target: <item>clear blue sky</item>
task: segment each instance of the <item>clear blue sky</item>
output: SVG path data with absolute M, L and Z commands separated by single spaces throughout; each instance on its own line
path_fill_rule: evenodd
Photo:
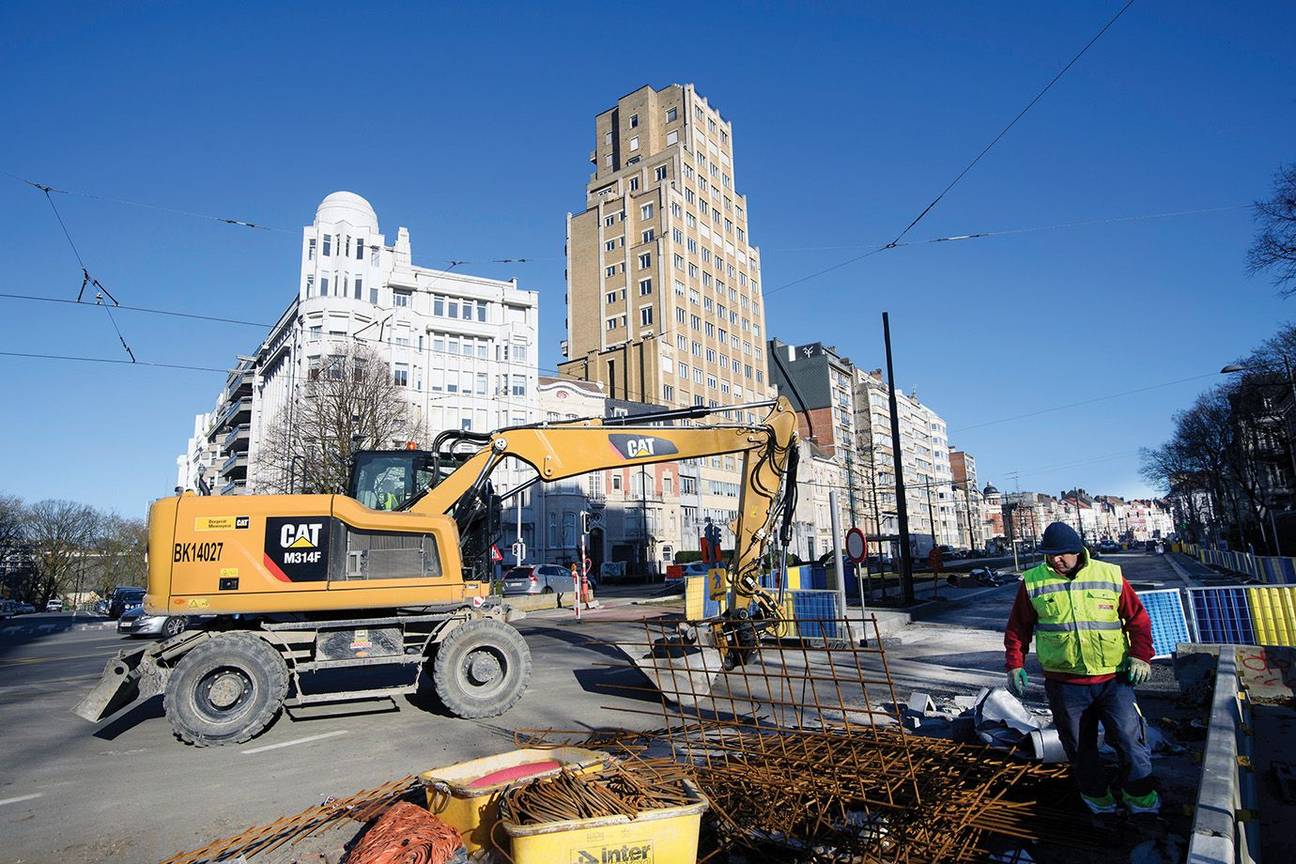
M 542 367 L 555 367 L 563 331 L 563 214 L 583 207 L 594 115 L 643 83 L 693 82 L 734 124 L 736 186 L 750 198 L 751 238 L 762 247 L 767 290 L 863 252 L 850 248 L 892 239 L 1121 4 L 844 4 L 688 5 L 679 19 L 645 6 L 621 26 L 615 4 L 514 6 L 149 4 L 6 3 L 0 10 L 0 169 L 60 187 L 299 229 L 328 192 L 347 188 L 370 199 L 389 238 L 408 225 L 417 264 L 535 256 L 535 264 L 463 266 L 541 292 Z M 952 441 L 976 455 L 982 477 L 1011 488 L 1006 473 L 1020 470 L 1022 488 L 1144 494 L 1134 451 L 1166 437 L 1171 413 L 1189 402 L 1211 377 L 1007 424 L 978 423 L 1214 371 L 1294 315 L 1266 280 L 1246 277 L 1243 258 L 1253 232 L 1249 211 L 1237 209 L 1185 217 L 1100 225 L 892 250 L 769 297 L 769 332 L 787 341 L 834 343 L 862 367 L 881 365 L 881 310 L 891 311 L 899 382 L 948 418 Z M 1267 193 L 1274 168 L 1296 158 L 1296 8 L 1288 3 L 1162 3 L 1140 0 L 912 234 L 915 238 L 1244 204 Z M 0 358 L 7 384 L 0 422 L 0 493 L 73 498 L 139 516 L 152 498 L 169 492 L 194 413 L 210 408 L 222 375 Z M 296 288 L 299 234 L 256 231 L 73 196 L 59 196 L 61 210 L 89 268 L 122 302 L 272 321 Z M 0 176 L 1 291 L 74 298 L 81 275 L 47 204 L 35 190 Z M 125 357 L 102 310 L 0 300 L 3 350 Z M 260 340 L 259 330 L 119 312 L 118 322 L 139 359 L 223 367 Z

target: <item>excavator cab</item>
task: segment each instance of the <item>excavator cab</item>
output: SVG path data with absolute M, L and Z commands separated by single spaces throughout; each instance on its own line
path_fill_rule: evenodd
M 433 455 L 426 451 L 413 449 L 386 451 L 370 450 L 358 451 L 353 454 L 346 495 L 367 507 L 375 510 L 394 511 L 433 484 Z

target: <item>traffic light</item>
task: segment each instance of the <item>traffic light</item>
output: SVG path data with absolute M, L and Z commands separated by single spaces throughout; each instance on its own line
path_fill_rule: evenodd
M 590 532 L 591 522 L 591 514 L 587 511 L 581 511 L 580 515 L 581 533 L 587 536 Z

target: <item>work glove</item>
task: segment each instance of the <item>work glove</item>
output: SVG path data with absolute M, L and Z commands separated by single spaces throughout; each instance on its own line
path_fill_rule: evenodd
M 1128 668 L 1126 673 L 1128 679 L 1131 684 L 1136 686 L 1149 680 L 1151 673 L 1151 667 L 1148 662 L 1135 658 L 1130 658 Z
M 1027 675 L 1024 668 L 1016 668 L 1008 672 L 1008 680 L 1007 684 L 1009 691 L 1019 698 L 1023 697 L 1027 683 Z

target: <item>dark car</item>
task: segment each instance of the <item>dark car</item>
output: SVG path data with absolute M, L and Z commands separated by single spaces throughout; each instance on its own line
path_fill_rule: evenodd
M 114 590 L 109 603 L 108 616 L 115 619 L 119 618 L 129 609 L 142 606 L 144 597 L 146 592 L 144 588 L 128 586 L 121 586 Z

